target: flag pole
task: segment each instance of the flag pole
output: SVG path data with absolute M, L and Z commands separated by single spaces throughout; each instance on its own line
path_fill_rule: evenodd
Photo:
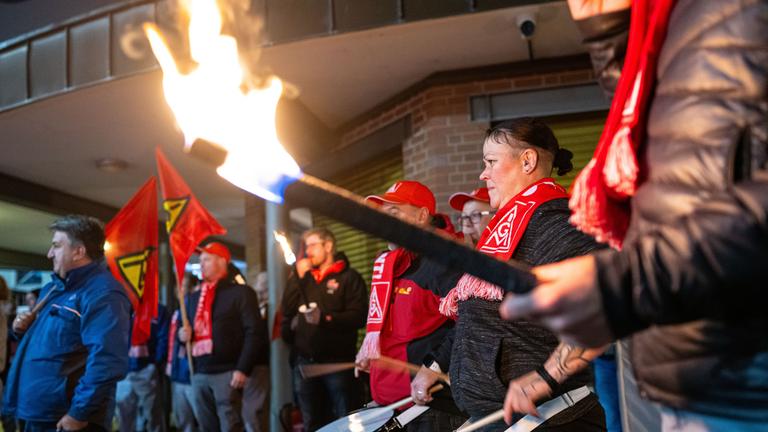
M 186 304 L 184 300 L 184 295 L 182 291 L 182 281 L 179 280 L 176 264 L 176 259 L 172 252 L 171 254 L 174 271 L 173 271 L 176 282 L 176 294 L 179 304 L 180 313 L 183 327 L 191 328 L 186 309 Z M 189 370 L 191 376 L 194 375 L 194 367 L 192 359 L 191 344 L 191 334 L 185 343 L 185 344 Z

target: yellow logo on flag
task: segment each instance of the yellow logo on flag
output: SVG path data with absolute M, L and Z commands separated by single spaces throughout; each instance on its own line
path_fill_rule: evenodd
M 185 197 L 177 199 L 168 199 L 163 202 L 163 206 L 164 210 L 168 213 L 168 219 L 166 222 L 166 229 L 169 234 L 171 232 L 182 215 L 187 207 L 190 197 Z
M 143 297 L 145 285 L 145 277 L 147 270 L 148 259 L 154 248 L 150 247 L 140 252 L 129 254 L 116 258 L 116 264 L 123 278 L 134 291 L 139 299 Z

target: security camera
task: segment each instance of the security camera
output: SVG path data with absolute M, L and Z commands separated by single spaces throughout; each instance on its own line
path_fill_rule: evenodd
M 517 25 L 521 35 L 525 39 L 531 39 L 535 33 L 536 27 L 536 18 L 535 14 L 531 13 L 525 13 L 517 16 Z

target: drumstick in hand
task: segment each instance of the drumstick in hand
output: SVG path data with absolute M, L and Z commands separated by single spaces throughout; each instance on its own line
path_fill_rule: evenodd
M 309 378 L 325 375 L 337 372 L 354 368 L 356 363 L 352 362 L 342 362 L 340 363 L 332 363 L 310 364 L 300 365 L 299 368 L 302 378 L 306 379 Z
M 414 374 L 419 373 L 421 366 L 416 365 L 386 356 L 381 356 L 378 358 L 372 360 L 382 367 L 390 370 L 408 372 Z M 448 374 L 435 372 L 441 380 L 447 383 L 451 383 Z

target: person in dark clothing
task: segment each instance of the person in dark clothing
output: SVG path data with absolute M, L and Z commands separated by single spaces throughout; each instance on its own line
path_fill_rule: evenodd
M 355 358 L 358 329 L 364 327 L 367 307 L 367 296 L 365 283 L 357 271 L 351 268 L 344 253 L 336 251 L 336 241 L 332 232 L 323 228 L 313 228 L 303 233 L 302 239 L 307 256 L 296 262 L 295 270 L 289 278 L 282 304 L 283 318 L 281 332 L 283 340 L 291 347 L 294 385 L 306 430 L 310 432 L 362 406 L 361 389 L 351 370 L 306 379 L 301 376 L 299 366 L 316 363 L 349 362 Z
M 180 342 L 192 341 L 192 350 L 194 374 L 191 380 L 193 395 L 193 409 L 200 428 L 206 431 L 240 431 L 244 429 L 241 413 L 242 390 L 248 375 L 258 362 L 266 363 L 268 356 L 268 334 L 266 322 L 260 316 L 255 292 L 248 286 L 239 284 L 229 278 L 227 266 L 230 256 L 228 249 L 220 243 L 214 242 L 203 247 L 200 259 L 203 281 L 201 289 L 190 294 L 186 307 L 194 328 L 182 327 L 178 334 Z
M 453 320 L 440 314 L 438 307 L 441 299 L 455 286 L 460 274 L 391 243 L 388 251 L 379 256 L 374 263 L 366 337 L 356 357 L 359 369 L 370 370 L 370 386 L 374 401 L 382 406 L 410 396 L 410 374 L 389 369 L 371 361 L 382 355 L 415 364 L 421 364 L 427 354 L 440 344 L 453 326 Z M 368 200 L 380 206 L 381 210 L 415 225 L 428 226 L 435 214 L 435 198 L 431 191 L 423 184 L 413 181 L 398 181 L 385 193 L 379 196 L 368 196 Z M 449 388 L 435 394 L 435 399 L 430 405 L 431 409 L 422 414 L 407 425 L 409 431 L 455 430 L 467 419 L 455 406 Z
M 157 316 L 151 320 L 150 335 L 146 345 L 132 345 L 129 354 L 129 372 L 125 379 L 119 382 L 117 386 L 116 399 L 119 430 L 123 432 L 136 430 L 150 432 L 165 431 L 165 421 L 163 411 L 161 377 L 161 372 L 167 357 L 167 347 L 169 324 L 169 316 L 166 307 L 158 303 Z
M 441 303 L 441 312 L 457 320 L 455 329 L 432 354 L 413 382 L 412 395 L 418 404 L 430 401 L 426 391 L 437 379 L 433 370 L 450 371 L 452 392 L 458 406 L 475 421 L 502 408 L 509 383 L 525 381 L 526 392 L 535 393 L 541 415 L 539 430 L 599 431 L 605 429 L 603 413 L 595 395 L 588 390 L 594 379 L 585 361 L 564 369 L 554 360 L 571 347 L 560 345 L 556 336 L 544 327 L 526 322 L 504 322 L 497 312 L 503 296 L 501 288 L 469 275 L 464 275 Z M 502 260 L 511 259 L 531 265 L 546 263 L 589 252 L 599 246 L 594 240 L 573 228 L 568 222 L 567 193 L 550 176 L 554 166 L 560 176 L 571 170 L 571 152 L 560 148 L 550 128 L 536 119 L 522 118 L 501 123 L 488 132 L 483 148 L 484 170 L 479 178 L 487 182 L 491 207 L 498 210 L 479 239 L 476 249 Z M 505 430 L 508 426 L 500 421 L 482 430 Z M 586 355 L 593 357 L 601 351 L 594 350 Z
M 632 364 L 641 396 L 660 403 L 662 430 L 764 430 L 768 421 L 768 316 L 765 311 L 768 250 L 768 32 L 766 28 L 768 1 L 716 1 L 680 1 L 673 3 L 665 33 L 655 51 L 659 53 L 652 78 L 656 84 L 645 106 L 647 124 L 640 124 L 646 137 L 639 148 L 641 183 L 630 200 L 631 215 L 621 251 L 610 250 L 534 270 L 541 284 L 529 295 L 509 297 L 502 310 L 508 318 L 538 320 L 573 342 L 593 346 L 632 334 Z M 603 70 L 622 75 L 616 95 L 625 77 L 635 80 L 622 59 L 627 38 L 645 1 L 632 3 L 632 27 L 629 10 L 606 10 L 603 1 L 568 1 L 583 33 L 599 75 Z M 614 105 L 619 113 L 625 106 Z

